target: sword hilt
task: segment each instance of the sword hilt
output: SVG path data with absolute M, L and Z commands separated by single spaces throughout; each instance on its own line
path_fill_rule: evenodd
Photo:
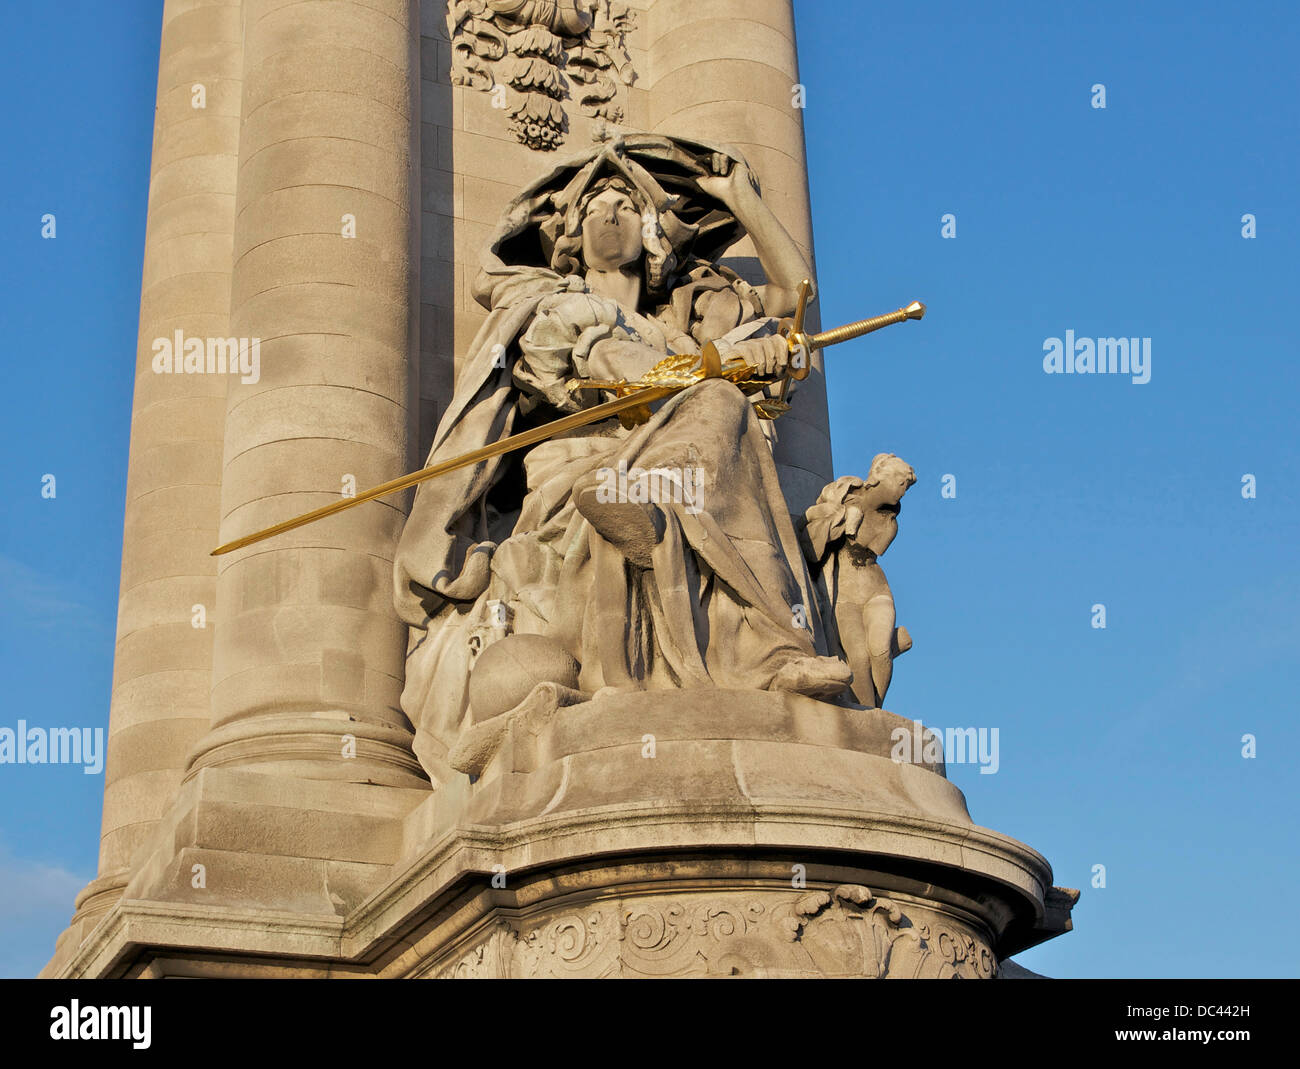
M 779 395 L 779 403 L 786 404 L 788 398 L 791 382 L 804 380 L 811 372 L 812 349 L 805 342 L 804 323 L 811 292 L 811 283 L 809 279 L 803 279 L 800 284 L 794 319 L 786 336 L 787 344 L 792 359 L 783 378 L 781 391 Z
M 925 305 L 917 301 L 891 312 L 811 335 L 805 332 L 803 327 L 810 286 L 806 279 L 801 282 L 795 318 L 786 336 L 789 351 L 798 357 L 792 362 L 783 382 L 780 397 L 781 402 L 786 401 L 791 381 L 805 379 L 811 371 L 811 358 L 814 351 L 862 336 L 866 334 L 909 319 L 922 320 L 926 311 Z
M 810 335 L 801 335 L 802 340 L 812 349 L 819 349 L 853 339 L 890 325 L 911 319 L 920 320 L 925 316 L 926 306 L 917 300 L 910 304 L 893 312 L 869 318 L 826 331 Z
M 783 320 L 780 328 L 792 356 L 783 375 L 778 405 L 786 407 L 791 382 L 805 379 L 811 372 L 813 351 L 844 342 L 909 319 L 920 320 L 925 316 L 926 307 L 922 302 L 915 301 L 892 312 L 862 320 L 826 331 L 809 334 L 803 328 L 811 291 L 811 282 L 805 278 L 800 284 L 794 319 Z M 722 372 L 722 362 L 716 346 L 710 343 L 703 348 L 701 368 L 705 377 L 718 377 Z

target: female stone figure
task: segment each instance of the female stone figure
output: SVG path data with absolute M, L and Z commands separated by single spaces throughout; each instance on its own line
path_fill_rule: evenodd
M 397 610 L 414 629 L 402 705 L 417 729 L 416 752 L 436 783 L 451 775 L 448 758 L 463 732 L 514 706 L 540 683 L 577 701 L 602 689 L 722 688 L 787 690 L 828 699 L 841 694 L 852 678 L 847 664 L 832 656 L 765 435 L 750 400 L 731 382 L 712 378 L 668 398 L 638 427 L 610 419 L 421 485 L 398 548 L 395 576 Z M 743 359 L 764 376 L 780 376 L 788 357 L 774 317 L 788 314 L 807 264 L 758 195 L 744 162 L 710 146 L 647 135 L 614 141 L 552 172 L 512 201 L 476 281 L 475 294 L 491 313 L 475 340 L 428 457 L 430 465 L 613 396 L 582 383 L 637 379 L 668 354 L 698 354 L 704 343 L 716 340 L 725 360 Z M 742 231 L 750 232 L 770 282 L 759 291 L 713 261 Z M 657 472 L 660 493 L 610 492 L 620 472 Z M 485 645 L 503 641 L 470 686 L 470 671 Z M 690 494 L 664 493 L 663 487 L 688 484 Z

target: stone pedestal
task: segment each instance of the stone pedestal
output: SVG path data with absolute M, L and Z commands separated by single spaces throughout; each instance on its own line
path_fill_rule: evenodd
M 408 913 L 396 897 L 365 927 L 398 931 L 405 918 L 407 950 L 382 968 L 393 976 L 994 976 L 1000 959 L 1068 929 L 1069 893 L 1054 890 L 1047 861 L 1024 844 L 972 824 L 961 792 L 944 777 L 942 766 L 899 764 L 889 758 L 893 730 L 914 730 L 912 722 L 883 710 L 843 709 L 794 695 L 765 692 L 683 691 L 610 696 L 557 712 L 549 725 L 514 723 L 479 782 L 432 796 L 407 818 L 413 851 L 425 903 Z
M 556 712 L 548 723 L 514 721 L 476 783 L 465 777 L 434 792 L 307 781 L 207 768 L 192 779 L 118 907 L 61 971 L 69 975 L 514 976 L 714 976 L 993 977 L 1001 959 L 1069 929 L 1074 893 L 1054 888 L 1048 862 L 1028 846 L 971 822 L 961 793 L 936 765 L 897 763 L 889 758 L 892 731 L 913 723 L 883 710 L 845 709 L 789 694 L 737 691 L 675 691 L 610 695 Z M 204 866 L 206 887 L 194 887 L 194 865 Z

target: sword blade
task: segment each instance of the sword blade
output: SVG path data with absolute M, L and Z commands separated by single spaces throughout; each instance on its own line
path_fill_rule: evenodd
M 211 552 L 212 556 L 222 555 L 352 508 L 365 502 L 397 492 L 419 483 L 479 462 L 538 443 L 556 434 L 597 422 L 633 408 L 660 400 L 684 388 L 680 386 L 664 386 L 645 389 L 499 440 L 488 445 L 373 487 L 353 497 L 340 500 L 219 546 Z

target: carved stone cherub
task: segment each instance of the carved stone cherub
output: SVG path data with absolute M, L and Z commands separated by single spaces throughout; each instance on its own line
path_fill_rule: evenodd
M 879 708 L 891 683 L 893 659 L 912 647 L 907 629 L 895 626 L 895 603 L 879 559 L 897 535 L 902 496 L 917 479 L 912 468 L 894 454 L 877 454 L 865 480 L 847 475 L 826 486 L 815 504 L 805 513 L 807 542 L 813 571 L 818 572 L 833 613 L 841 654 L 854 672 L 853 692 L 861 705 Z

